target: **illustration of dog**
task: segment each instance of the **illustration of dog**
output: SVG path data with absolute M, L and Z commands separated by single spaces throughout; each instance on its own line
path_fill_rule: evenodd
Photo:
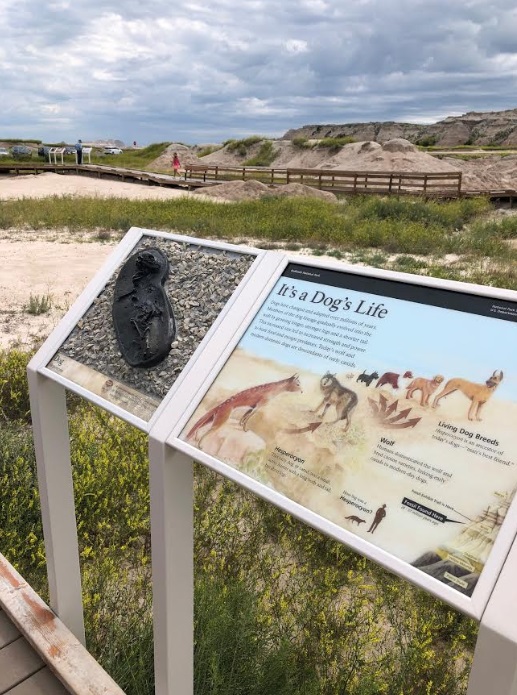
M 352 412 L 358 403 L 358 397 L 353 391 L 343 386 L 333 374 L 328 372 L 320 379 L 320 387 L 323 394 L 323 398 L 321 402 L 314 411 L 317 415 L 320 409 L 323 408 L 321 415 L 322 419 L 330 407 L 334 405 L 336 409 L 337 418 L 334 422 L 345 420 L 346 424 L 345 431 L 347 431 L 351 423 L 351 416 Z
M 361 523 L 366 523 L 366 520 L 360 518 L 360 517 L 354 515 L 350 515 L 352 516 L 348 516 L 344 518 L 353 522 L 357 523 L 357 524 L 359 527 Z
M 379 379 L 379 375 L 375 370 L 372 374 L 368 375 L 364 370 L 363 373 L 358 376 L 356 380 L 356 382 L 361 382 L 365 383 L 368 388 L 374 380 Z
M 391 386 L 395 390 L 399 390 L 400 386 L 403 384 L 403 380 L 413 379 L 413 375 L 411 371 L 407 371 L 402 374 L 403 375 L 392 372 L 387 372 L 382 375 L 377 382 L 376 387 L 377 388 L 387 385 Z
M 217 430 L 227 422 L 235 408 L 246 407 L 246 411 L 241 418 L 239 424 L 246 432 L 246 425 L 253 414 L 275 397 L 284 392 L 301 392 L 302 388 L 297 374 L 285 379 L 252 387 L 237 393 L 211 409 L 197 421 L 187 434 L 187 439 L 194 439 L 199 445 L 208 434 Z M 205 425 L 210 426 L 198 440 L 196 436 Z
M 420 391 L 420 406 L 427 406 L 429 402 L 430 397 L 444 380 L 443 375 L 435 375 L 432 380 L 421 377 L 416 378 L 410 382 L 407 388 L 406 398 L 410 400 L 415 392 Z
M 434 399 L 433 404 L 433 408 L 437 407 L 441 399 L 458 390 L 466 396 L 471 402 L 468 412 L 468 419 L 480 421 L 481 411 L 484 405 L 493 394 L 495 390 L 503 379 L 503 372 L 495 370 L 488 380 L 483 384 L 472 382 L 462 378 L 453 378 L 448 381 L 443 389 Z

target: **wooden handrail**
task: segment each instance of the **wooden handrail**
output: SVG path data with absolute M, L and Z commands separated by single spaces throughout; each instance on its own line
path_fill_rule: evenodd
M 313 169 L 288 167 L 284 169 L 260 167 L 245 167 L 195 164 L 185 166 L 185 178 L 202 173 L 204 182 L 208 179 L 216 180 L 230 178 L 263 180 L 269 183 L 290 183 L 296 181 L 323 189 L 357 193 L 380 193 L 395 194 L 410 193 L 428 195 L 436 195 L 442 193 L 461 195 L 461 186 L 462 176 L 461 172 L 386 172 L 331 169 Z

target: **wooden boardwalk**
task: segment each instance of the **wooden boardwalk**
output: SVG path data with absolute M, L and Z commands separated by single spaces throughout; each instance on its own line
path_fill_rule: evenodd
M 124 695 L 124 693 L 59 619 L 0 553 L 0 695 L 91 695 Z
M 21 163 L 10 164 L 0 163 L 0 175 L 10 176 L 36 174 L 47 172 L 88 176 L 143 184 L 189 190 L 237 180 L 257 180 L 269 185 L 279 186 L 291 183 L 300 183 L 324 190 L 347 195 L 420 196 L 425 198 L 452 199 L 466 197 L 487 197 L 495 201 L 508 201 L 511 208 L 517 197 L 517 189 L 463 190 L 461 172 L 434 173 L 422 172 L 349 171 L 332 169 L 307 169 L 255 167 L 236 167 L 213 165 L 187 165 L 181 178 L 172 175 L 103 165 L 87 164 L 52 164 L 28 161 Z
M 101 165 L 86 164 L 82 165 L 71 164 L 59 165 L 36 162 L 29 162 L 10 164 L 0 163 L 0 176 L 24 176 L 51 172 L 64 175 L 68 174 L 85 176 L 158 186 L 188 189 L 210 185 L 214 182 L 204 183 L 202 178 L 186 181 L 180 177 L 174 177 L 173 175 Z

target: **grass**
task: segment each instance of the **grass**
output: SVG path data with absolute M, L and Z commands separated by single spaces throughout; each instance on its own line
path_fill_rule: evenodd
M 302 149 L 326 148 L 335 152 L 339 151 L 345 145 L 355 142 L 354 138 L 349 136 L 331 137 L 323 138 L 314 142 L 309 141 L 309 139 L 305 137 L 300 136 L 292 139 L 292 144 L 295 148 Z
M 235 140 L 233 139 L 225 141 L 223 144 L 229 152 L 235 153 L 239 155 L 245 157 L 250 147 L 261 142 L 264 138 L 257 136 L 251 136 L 245 139 Z
M 203 148 L 197 152 L 197 157 L 202 158 L 206 156 L 222 149 L 222 145 L 215 145 L 211 146 L 207 146 Z
M 324 138 L 318 141 L 316 147 L 323 148 L 327 148 L 331 151 L 338 151 L 344 146 L 351 143 L 355 142 L 355 138 L 348 136 L 344 136 L 340 137 L 330 137 Z
M 257 154 L 253 157 L 249 159 L 244 162 L 244 166 L 258 166 L 269 167 L 273 162 L 277 154 L 273 147 L 272 141 L 266 140 L 261 145 Z
M 44 295 L 34 295 L 31 293 L 27 304 L 25 307 L 25 312 L 31 315 L 37 316 L 48 313 L 52 307 L 52 296 L 48 293 Z
M 492 225 L 479 224 L 472 233 L 469 223 L 491 208 L 487 201 L 466 199 L 445 203 L 405 198 L 351 198 L 343 205 L 315 199 L 269 198 L 226 205 L 198 200 L 194 197 L 167 201 L 131 201 L 124 199 L 78 199 L 64 196 L 37 200 L 5 201 L 0 210 L 0 228 L 6 229 L 19 227 L 35 230 L 53 227 L 79 232 L 86 228 L 100 230 L 125 231 L 132 226 L 176 231 L 190 234 L 232 239 L 252 235 L 267 241 L 303 243 L 308 242 L 330 243 L 344 249 L 373 247 L 391 252 L 416 253 L 457 253 L 468 249 L 477 254 L 493 255 L 509 253 L 507 246 Z

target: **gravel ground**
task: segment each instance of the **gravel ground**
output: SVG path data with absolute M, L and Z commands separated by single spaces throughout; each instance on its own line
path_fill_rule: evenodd
M 146 369 L 130 367 L 120 354 L 112 319 L 112 303 L 117 271 L 63 345 L 62 350 L 67 356 L 150 396 L 161 399 L 165 396 L 255 259 L 253 255 L 222 252 L 211 248 L 188 244 L 181 244 L 171 240 L 144 237 L 132 251 L 130 255 L 142 248 L 158 247 L 170 260 L 170 273 L 165 289 L 173 308 L 177 329 L 177 334 L 168 357 L 155 367 Z

